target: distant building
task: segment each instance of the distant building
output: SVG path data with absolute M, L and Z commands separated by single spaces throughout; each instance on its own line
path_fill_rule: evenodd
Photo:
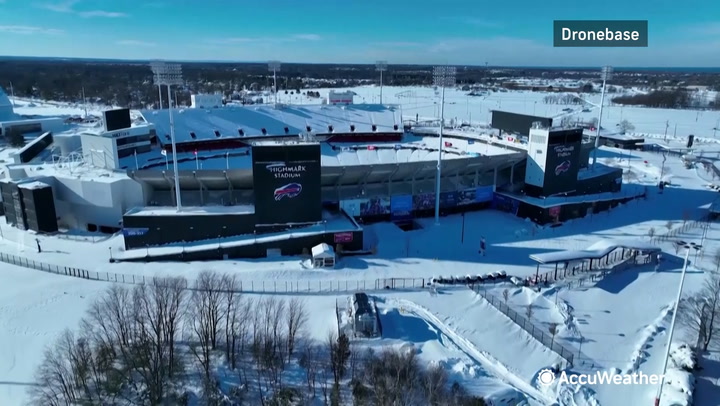
M 328 96 L 327 104 L 334 105 L 339 105 L 337 104 L 346 105 L 353 104 L 354 100 L 354 92 L 351 91 L 339 92 L 331 90 Z
M 223 96 L 220 94 L 192 94 L 191 97 L 191 108 L 207 109 L 212 108 L 218 108 L 223 106 Z
M 0 122 L 14 120 L 15 116 L 12 103 L 7 95 L 1 87 L 0 90 Z

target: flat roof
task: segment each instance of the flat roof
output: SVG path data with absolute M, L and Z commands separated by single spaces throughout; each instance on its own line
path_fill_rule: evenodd
M 173 110 L 176 142 L 194 141 L 208 139 L 217 139 L 215 131 L 219 132 L 222 137 L 241 137 L 238 130 L 242 129 L 244 137 L 271 136 L 291 136 L 296 137 L 310 127 L 313 133 L 330 135 L 329 126 L 333 127 L 333 133 L 351 133 L 351 125 L 355 126 L 355 133 L 402 133 L 402 122 L 399 106 L 370 104 L 356 105 L 263 105 L 241 106 L 230 105 L 209 109 L 187 108 Z M 141 114 L 145 121 L 155 125 L 159 140 L 163 144 L 167 142 L 165 135 L 170 134 L 169 117 L 169 110 L 142 110 Z M 377 130 L 371 129 L 374 124 Z M 195 139 L 190 134 L 195 133 Z M 262 129 L 267 130 L 264 135 Z
M 541 264 L 551 264 L 591 259 L 599 259 L 617 249 L 629 249 L 650 252 L 661 252 L 660 248 L 652 244 L 637 240 L 620 240 L 607 239 L 596 242 L 585 250 L 571 251 L 562 251 L 534 254 L 529 255 L 529 258 Z
M 539 207 L 546 208 L 571 204 L 586 203 L 636 197 L 645 194 L 645 186 L 636 184 L 623 184 L 621 191 L 613 193 L 609 192 L 604 193 L 572 196 L 556 196 L 544 198 L 537 198 L 524 195 L 499 191 L 495 193 Z
M 255 212 L 255 207 L 252 205 L 235 205 L 233 206 L 213 206 L 191 207 L 182 207 L 178 212 L 176 207 L 156 206 L 138 207 L 131 209 L 124 215 L 128 216 L 178 216 L 183 215 L 187 216 L 192 215 L 217 215 L 240 214 L 251 214 Z

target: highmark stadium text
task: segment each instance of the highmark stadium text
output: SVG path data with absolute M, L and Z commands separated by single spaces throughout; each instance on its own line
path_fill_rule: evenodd
M 306 172 L 306 168 L 305 165 L 297 165 L 293 166 L 268 166 L 267 169 L 273 174 L 274 178 L 279 179 L 291 179 L 300 178 L 302 173 Z

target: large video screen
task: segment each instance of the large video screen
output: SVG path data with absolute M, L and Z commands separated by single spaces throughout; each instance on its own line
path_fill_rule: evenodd
M 543 191 L 546 196 L 574 191 L 577 187 L 577 179 L 579 168 L 582 130 L 570 130 L 558 135 L 551 137 L 547 152 L 546 169 Z
M 552 118 L 541 117 L 493 110 L 492 113 L 491 127 L 493 128 L 502 130 L 509 133 L 515 133 L 527 136 L 529 135 L 529 131 L 534 121 L 535 122 L 541 122 L 546 127 L 552 127 Z
M 104 112 L 105 126 L 106 131 L 112 131 L 131 127 L 130 109 L 117 109 L 115 110 L 108 110 Z
M 322 218 L 321 175 L 321 153 L 319 144 L 304 144 L 300 145 L 278 145 L 252 146 L 253 176 L 256 222 L 260 225 L 319 222 Z

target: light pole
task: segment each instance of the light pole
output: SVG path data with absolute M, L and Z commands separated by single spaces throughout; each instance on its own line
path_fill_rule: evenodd
M 377 61 L 376 64 L 376 70 L 380 72 L 380 104 L 384 103 L 383 102 L 383 97 L 382 99 L 383 91 L 383 72 L 387 70 L 387 61 Z
M 174 173 L 174 180 L 176 203 L 178 213 L 182 208 L 180 188 L 178 163 L 177 159 L 176 136 L 175 138 L 173 111 L 171 92 L 171 85 L 181 85 L 184 83 L 182 79 L 182 68 L 180 64 L 176 64 L 161 62 L 154 62 L 150 65 L 154 75 L 154 81 L 158 86 L 167 85 L 167 95 L 169 115 L 170 132 L 172 148 Z
M 441 181 L 442 152 L 444 146 L 443 141 L 444 113 L 444 106 L 445 90 L 446 86 L 454 86 L 456 74 L 456 67 L 446 66 L 436 66 L 433 70 L 433 79 L 435 86 L 441 87 L 440 123 L 438 157 L 437 166 L 436 181 L 435 224 L 439 225 Z
M 274 97 L 275 103 L 277 106 L 278 102 L 278 98 L 277 79 L 276 73 L 280 70 L 281 63 L 278 61 L 272 61 L 268 62 L 268 67 L 269 71 L 273 72 L 273 79 Z
M 595 143 L 593 153 L 593 159 L 592 168 L 594 171 L 597 158 L 597 151 L 599 147 L 600 132 L 602 117 L 604 101 L 606 90 L 606 83 L 612 76 L 613 68 L 609 66 L 604 66 L 601 71 L 601 76 L 603 83 L 601 94 L 601 98 L 599 112 L 598 122 L 596 132 Z
M 655 400 L 655 405 L 659 406 L 666 375 L 672 340 L 674 331 L 674 327 L 677 315 L 679 304 L 681 298 L 683 286 L 687 269 L 689 255 L 691 250 L 699 251 L 703 246 L 691 242 L 689 243 L 682 241 L 675 242 L 678 246 L 686 248 L 686 253 L 682 270 L 681 277 L 670 326 L 669 335 L 660 385 Z

